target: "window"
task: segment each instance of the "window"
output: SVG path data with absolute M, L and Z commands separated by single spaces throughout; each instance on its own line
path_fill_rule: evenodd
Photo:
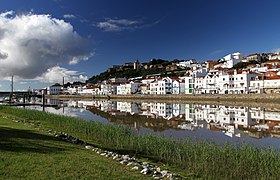
M 223 81 L 225 81 L 225 78 L 223 78 Z
M 242 80 L 243 80 L 243 77 L 239 78 Z

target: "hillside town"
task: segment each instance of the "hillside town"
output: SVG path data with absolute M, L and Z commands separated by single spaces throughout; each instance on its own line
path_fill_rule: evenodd
M 73 83 L 61 84 L 57 83 L 47 88 L 42 90 L 42 93 L 54 95 L 58 94 L 79 95 L 118 95 L 141 94 L 145 95 L 168 94 L 239 94 L 262 93 L 280 93 L 280 53 L 256 53 L 248 55 L 244 57 L 241 53 L 238 52 L 229 54 L 218 60 L 212 61 L 197 62 L 195 59 L 188 60 L 176 61 L 163 67 L 161 64 L 155 64 L 151 65 L 146 63 L 141 64 L 137 59 L 134 63 L 127 63 L 122 66 L 113 66 L 108 68 L 107 72 L 117 71 L 124 72 L 130 69 L 131 70 L 137 71 L 140 67 L 146 69 L 152 68 L 161 69 L 165 72 L 161 74 L 151 74 L 144 76 L 130 78 L 122 77 L 111 77 L 95 84 L 89 83 Z M 183 76 L 176 76 L 175 72 L 180 72 Z

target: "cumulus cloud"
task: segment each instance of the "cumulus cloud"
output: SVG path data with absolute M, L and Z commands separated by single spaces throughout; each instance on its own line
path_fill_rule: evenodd
M 106 31 L 120 31 L 128 29 L 133 29 L 137 26 L 134 25 L 140 24 L 140 21 L 124 19 L 105 19 L 107 20 L 98 23 L 97 26 L 98 27 L 103 30 Z
M 1 59 L 5 59 L 9 56 L 8 55 L 6 52 L 2 52 L 0 49 L 0 61 Z
M 72 71 L 65 68 L 59 66 L 55 66 L 47 70 L 47 72 L 46 72 L 39 77 L 37 77 L 37 80 L 53 83 L 57 82 L 61 82 L 63 77 L 65 78 L 65 81 L 69 82 L 80 81 L 84 81 L 88 79 L 88 77 L 83 75 L 77 71 Z
M 44 77 L 45 73 L 50 73 L 50 70 L 54 70 L 58 67 L 64 64 L 76 64 L 82 61 L 88 60 L 93 55 L 93 51 L 90 48 L 90 42 L 86 39 L 82 38 L 78 33 L 73 30 L 73 26 L 65 21 L 54 18 L 49 15 L 38 15 L 30 13 L 28 14 L 16 15 L 12 10 L 4 13 L 0 14 L 0 78 L 4 79 L 5 78 L 14 75 L 20 79 L 33 79 L 39 77 Z
M 65 14 L 63 17 L 66 19 L 75 19 L 77 17 L 75 15 L 71 14 Z

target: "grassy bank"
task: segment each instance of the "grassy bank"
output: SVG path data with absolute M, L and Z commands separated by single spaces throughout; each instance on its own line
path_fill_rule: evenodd
M 81 147 L 64 142 L 54 137 L 37 130 L 33 128 L 27 127 L 22 124 L 11 121 L 11 117 L 3 116 L 2 110 L 0 113 L 0 179 L 149 179 L 148 177 L 138 174 L 140 173 L 132 172 L 127 166 L 120 166 L 118 162 L 103 157 Z
M 123 153 L 135 155 L 139 157 L 147 157 L 151 160 L 157 162 L 161 162 L 171 166 L 179 172 L 187 176 L 191 174 L 196 177 L 215 179 L 213 178 L 224 179 L 273 179 L 278 177 L 280 172 L 280 153 L 270 149 L 257 149 L 253 147 L 244 145 L 245 146 L 235 147 L 228 145 L 222 147 L 210 142 L 195 142 L 190 140 L 180 141 L 149 135 L 143 135 L 139 136 L 131 132 L 129 128 L 120 126 L 106 125 L 99 123 L 80 120 L 74 118 L 56 115 L 32 110 L 13 109 L 6 107 L 0 107 L 1 114 L 9 115 L 12 119 L 25 119 L 31 121 L 35 124 L 39 124 L 44 127 L 59 131 L 63 131 L 100 147 Z

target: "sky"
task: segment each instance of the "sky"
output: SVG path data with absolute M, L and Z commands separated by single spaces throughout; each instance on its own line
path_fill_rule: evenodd
M 252 53 L 275 52 L 280 51 L 279 14 L 280 0 L 237 0 L 233 1 L 219 0 L 80 0 L 0 0 L 0 91 L 7 91 L 11 90 L 10 81 L 13 74 L 14 78 L 14 86 L 15 90 L 36 89 L 43 88 L 57 82 L 61 83 L 64 76 L 66 82 L 83 81 L 106 70 L 113 65 L 121 65 L 127 62 L 132 62 L 137 59 L 141 62 L 146 62 L 154 58 L 159 58 L 168 60 L 179 59 L 195 59 L 199 61 L 216 60 L 230 53 L 240 52 L 245 56 Z

